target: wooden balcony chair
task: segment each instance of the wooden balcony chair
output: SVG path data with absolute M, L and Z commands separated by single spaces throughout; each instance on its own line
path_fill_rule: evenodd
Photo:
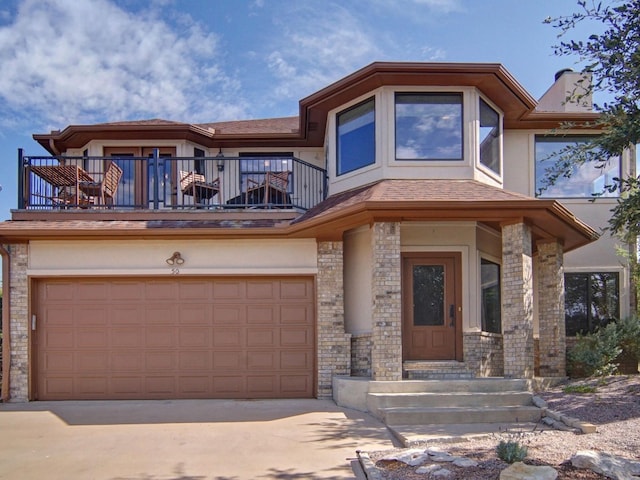
M 278 172 L 266 171 L 262 182 L 257 182 L 249 178 L 247 180 L 247 188 L 245 200 L 246 204 L 257 203 L 270 204 L 268 203 L 284 204 L 289 203 L 288 185 L 289 181 L 290 171 L 284 171 Z
M 192 196 L 194 201 L 194 205 L 201 205 L 203 200 L 207 200 L 208 201 L 220 192 L 220 181 L 219 177 L 208 183 L 204 175 L 191 171 L 180 171 L 180 189 L 184 196 Z
M 110 162 L 105 172 L 101 181 L 97 182 L 80 182 L 79 185 L 80 190 L 88 197 L 90 203 L 94 205 L 96 204 L 96 199 L 99 199 L 99 205 L 106 205 L 108 200 L 113 201 L 121 178 L 123 174 L 122 169 L 114 162 Z

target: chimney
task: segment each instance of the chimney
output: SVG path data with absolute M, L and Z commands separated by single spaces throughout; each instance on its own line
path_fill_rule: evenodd
M 539 100 L 535 111 L 546 112 L 593 112 L 592 94 L 588 90 L 591 84 L 591 74 L 582 72 L 575 72 L 570 68 L 559 70 L 555 75 L 555 82 L 543 95 Z

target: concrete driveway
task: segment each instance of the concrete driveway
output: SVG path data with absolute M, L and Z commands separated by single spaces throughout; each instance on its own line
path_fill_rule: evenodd
M 272 400 L 250 401 L 221 400 L 35 402 L 27 404 L 0 404 L 0 479 L 129 480 L 166 480 L 351 479 L 364 477 L 352 465 L 357 450 L 371 451 L 392 448 L 393 441 L 385 426 L 367 414 L 338 407 L 330 400 Z

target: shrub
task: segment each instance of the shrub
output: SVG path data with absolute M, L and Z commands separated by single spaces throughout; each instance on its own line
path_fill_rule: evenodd
M 528 454 L 528 450 L 526 446 L 521 445 L 519 441 L 509 440 L 507 441 L 503 440 L 499 442 L 499 443 L 496 449 L 497 454 L 499 458 L 507 463 L 512 464 L 516 462 L 520 462 L 524 460 Z
M 606 376 L 617 373 L 621 361 L 629 355 L 636 359 L 640 356 L 640 318 L 633 316 L 610 323 L 603 327 L 598 328 L 594 333 L 583 335 L 578 334 L 576 345 L 568 352 L 568 369 L 570 377 Z

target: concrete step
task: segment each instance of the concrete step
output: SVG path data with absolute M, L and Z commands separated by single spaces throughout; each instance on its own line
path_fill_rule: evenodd
M 388 425 L 389 429 L 405 448 L 418 447 L 439 442 L 445 443 L 464 440 L 468 441 L 477 438 L 495 438 L 500 439 L 504 437 L 506 432 L 512 433 L 516 432 L 531 433 L 548 429 L 549 427 L 534 422 L 521 422 L 519 423 L 495 423 L 451 424 L 407 425 Z
M 470 380 L 413 380 L 391 381 L 373 381 L 369 382 L 369 393 L 444 393 L 467 392 L 504 392 L 529 391 L 529 382 L 525 379 L 483 378 L 477 378 Z
M 367 404 L 369 411 L 374 412 L 382 408 L 399 407 L 453 407 L 526 406 L 532 404 L 532 392 L 469 392 L 447 393 L 375 393 L 367 395 Z
M 541 419 L 541 410 L 534 406 L 503 406 L 501 407 L 388 407 L 379 409 L 380 418 L 388 425 L 453 424 L 498 423 L 537 422 Z

